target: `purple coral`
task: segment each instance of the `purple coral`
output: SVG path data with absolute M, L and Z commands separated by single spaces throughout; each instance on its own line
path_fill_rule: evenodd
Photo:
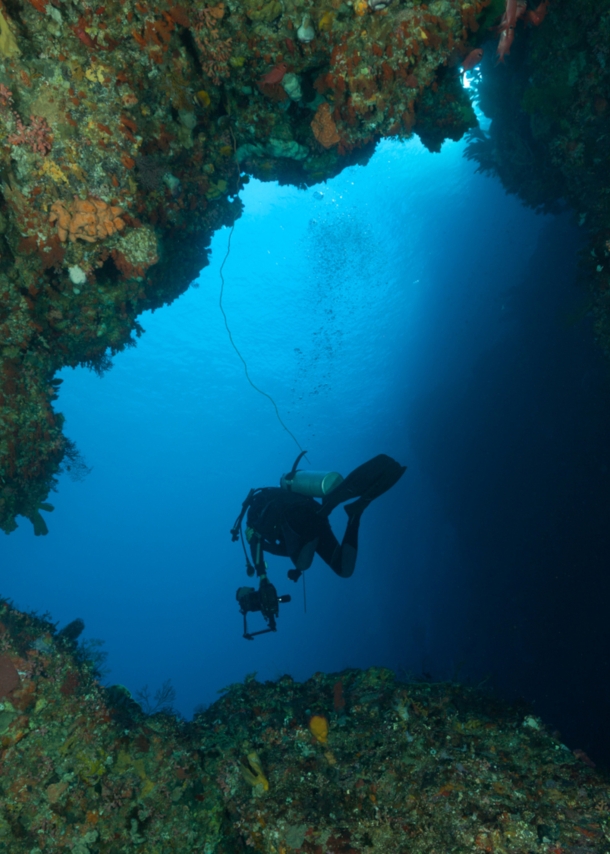
M 220 2 L 217 6 L 204 8 L 198 12 L 194 35 L 195 42 L 200 52 L 200 60 L 204 74 L 209 77 L 215 85 L 219 85 L 222 78 L 229 77 L 228 61 L 231 55 L 232 39 L 221 40 L 219 37 L 218 24 L 224 13 L 224 5 Z
M 8 142 L 12 145 L 28 145 L 33 152 L 45 155 L 51 150 L 53 140 L 50 128 L 46 120 L 42 117 L 31 115 L 29 127 L 25 125 L 13 106 L 13 93 L 6 85 L 0 83 L 0 108 L 9 112 L 15 123 L 16 131 L 8 135 Z
M 8 136 L 8 142 L 12 145 L 28 145 L 34 153 L 38 153 L 44 156 L 51 150 L 52 144 L 51 130 L 48 124 L 44 118 L 30 115 L 30 126 L 25 126 L 20 117 L 15 114 L 16 128 L 17 132 L 13 133 Z
M 0 107 L 5 108 L 10 105 L 12 105 L 13 100 L 13 96 L 11 90 L 7 88 L 4 84 L 0 83 Z

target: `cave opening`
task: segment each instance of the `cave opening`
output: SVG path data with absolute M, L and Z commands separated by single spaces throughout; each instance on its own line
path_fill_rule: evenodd
M 434 155 L 415 139 L 381 142 L 367 165 L 349 167 L 325 183 L 302 189 L 251 180 L 240 195 L 244 205 L 225 266 L 224 309 L 254 382 L 275 399 L 282 417 L 316 468 L 347 472 L 379 452 L 389 453 L 410 468 L 396 488 L 371 505 L 363 518 L 357 569 L 351 580 L 337 578 L 318 558 L 307 575 L 307 613 L 302 588 L 286 580 L 286 560 L 269 558 L 269 573 L 279 592 L 294 595 L 278 616 L 279 634 L 244 642 L 234 589 L 246 582 L 242 554 L 228 530 L 249 488 L 276 484 L 300 450 L 278 421 L 270 402 L 251 388 L 228 339 L 219 308 L 219 269 L 227 250 L 228 227 L 213 236 L 211 262 L 190 289 L 170 306 L 140 316 L 145 334 L 99 378 L 89 371 L 65 369 L 57 406 L 91 473 L 79 480 L 64 476 L 54 500 L 53 537 L 35 540 L 24 524 L 6 542 L 8 572 L 5 590 L 19 606 L 49 611 L 61 623 L 84 618 L 88 637 L 105 639 L 110 671 L 105 681 L 136 689 L 171 679 L 177 693 L 176 708 L 187 716 L 224 686 L 256 670 L 260 679 L 382 664 L 408 674 L 492 682 L 504 695 L 522 696 L 564 733 L 565 740 L 604 759 L 602 724 L 606 700 L 593 692 L 595 661 L 587 656 L 592 631 L 602 648 L 608 641 L 600 603 L 599 569 L 610 556 L 603 518 L 610 466 L 606 371 L 593 342 L 587 292 L 578 279 L 577 257 L 584 240 L 570 214 L 536 214 L 463 156 L 467 142 L 448 142 Z M 339 507 L 330 519 L 340 534 L 345 516 Z

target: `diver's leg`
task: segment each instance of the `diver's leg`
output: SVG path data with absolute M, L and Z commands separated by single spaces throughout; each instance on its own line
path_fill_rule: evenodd
M 318 544 L 318 538 L 317 538 L 303 545 L 297 556 L 292 558 L 295 565 L 296 570 L 300 573 L 309 568 L 315 555 Z
M 375 498 L 382 494 L 393 486 L 405 472 L 406 468 L 387 455 L 380 454 L 355 469 L 333 490 L 324 499 L 320 514 L 328 516 L 336 506 L 346 501 L 359 497 L 365 501 L 362 510 Z
M 317 516 L 318 504 L 312 498 L 302 502 L 287 506 L 281 526 L 282 538 L 287 546 L 287 552 L 294 564 L 295 569 L 289 570 L 288 577 L 294 581 L 298 580 L 303 571 L 310 567 L 316 552 L 318 541 L 318 533 L 324 526 L 324 522 Z
M 298 581 L 303 571 L 309 569 L 315 555 L 318 543 L 317 538 L 303 545 L 299 552 L 295 555 L 291 555 L 295 568 L 288 571 L 287 575 L 290 580 L 294 581 Z
M 324 530 L 318 538 L 317 553 L 331 568 L 339 576 L 345 578 L 350 577 L 354 571 L 357 557 L 358 539 L 358 533 L 361 513 L 357 513 L 350 517 L 341 545 L 337 540 L 328 523 L 324 526 Z

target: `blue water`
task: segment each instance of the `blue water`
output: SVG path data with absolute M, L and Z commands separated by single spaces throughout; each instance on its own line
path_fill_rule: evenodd
M 65 371 L 57 407 L 92 472 L 81 483 L 62 476 L 46 538 L 35 538 L 27 519 L 2 544 L 6 568 L 2 593 L 22 608 L 49 611 L 60 626 L 78 616 L 86 622 L 86 638 L 103 638 L 110 670 L 105 683 L 154 690 L 170 678 L 176 690 L 176 708 L 188 718 L 197 704 L 213 702 L 221 688 L 256 671 L 260 680 L 378 664 L 439 679 L 459 674 L 479 681 L 493 671 L 500 692 L 525 695 L 587 747 L 584 722 L 570 709 L 557 679 L 541 690 L 533 675 L 547 660 L 527 663 L 540 613 L 525 613 L 520 586 L 515 607 L 522 616 L 519 630 L 501 640 L 494 628 L 510 606 L 481 579 L 520 578 L 518 561 L 490 563 L 494 545 L 484 551 L 490 516 L 502 526 L 504 483 L 489 483 L 520 441 L 534 472 L 536 457 L 520 424 L 545 396 L 557 346 L 579 354 L 583 371 L 558 386 L 557 421 L 569 420 L 572 393 L 596 397 L 603 376 L 582 305 L 588 299 L 576 281 L 576 254 L 581 238 L 569 219 L 535 215 L 463 157 L 464 143 L 445 143 L 441 155 L 431 155 L 414 139 L 405 143 L 382 141 L 368 166 L 350 168 L 328 183 L 304 190 L 251 181 L 242 194 L 245 210 L 236 224 L 226 265 L 223 303 L 235 342 L 246 360 L 252 381 L 275 399 L 282 419 L 316 468 L 344 474 L 381 451 L 410 467 L 396 487 L 373 503 L 363 516 L 357 569 L 352 579 L 339 579 L 318 557 L 306 575 L 306 614 L 302 587 L 287 580 L 288 559 L 269 557 L 269 575 L 280 593 L 293 593 L 293 602 L 281 606 L 277 633 L 244 641 L 234 590 L 248 581 L 240 545 L 231 542 L 229 530 L 250 487 L 276 485 L 300 449 L 278 420 L 270 402 L 251 387 L 228 337 L 219 308 L 219 268 L 228 248 L 228 228 L 214 235 L 210 264 L 193 287 L 172 305 L 140 317 L 145 332 L 136 347 L 118 355 L 103 379 L 83 369 Z M 538 482 L 538 511 L 544 520 L 546 493 L 556 494 L 552 474 Z M 330 519 L 340 538 L 346 516 L 339 507 Z M 512 542 L 521 544 L 519 517 L 512 517 Z M 492 412 L 493 437 L 480 426 Z M 260 616 L 251 618 L 251 629 L 263 627 Z M 484 372 L 497 363 L 497 381 Z

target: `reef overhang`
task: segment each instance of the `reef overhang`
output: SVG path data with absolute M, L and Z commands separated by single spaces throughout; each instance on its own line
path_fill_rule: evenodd
M 74 458 L 74 445 L 63 434 L 63 416 L 54 409 L 60 368 L 82 364 L 102 372 L 113 354 L 132 344 L 141 331 L 137 315 L 168 303 L 184 291 L 206 265 L 210 237 L 217 228 L 234 223 L 242 208 L 237 193 L 248 175 L 305 186 L 327 178 L 353 162 L 365 162 L 380 137 L 406 138 L 415 130 L 430 150 L 439 150 L 444 138 L 458 139 L 477 122 L 457 70 L 503 10 L 500 0 L 316 0 L 229 0 L 217 3 L 134 0 L 110 0 L 97 6 L 81 0 L 9 0 L 0 11 L 0 528 L 10 533 L 19 514 L 31 518 L 37 534 L 47 531 L 41 512 L 65 457 Z

